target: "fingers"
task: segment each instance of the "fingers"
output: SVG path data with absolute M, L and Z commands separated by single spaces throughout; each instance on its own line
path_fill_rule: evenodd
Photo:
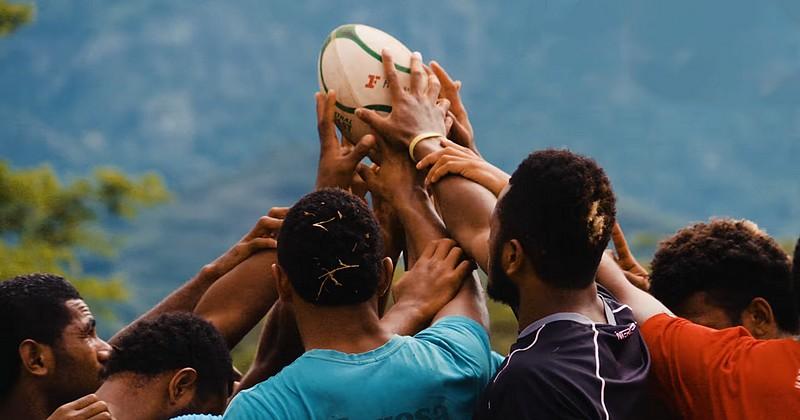
M 102 412 L 98 414 L 87 419 L 88 420 L 113 420 L 114 418 L 111 414 L 110 412 Z
M 442 88 L 442 86 L 439 80 L 431 69 L 427 66 L 422 65 L 427 77 L 427 87 L 425 91 L 426 96 L 432 101 L 436 101 Z
M 285 219 L 286 215 L 289 211 L 289 207 L 274 207 L 269 210 L 269 211 L 267 215 L 270 217 L 278 219 Z
M 75 413 L 75 418 L 82 419 L 89 419 L 102 413 L 108 413 L 108 408 L 107 404 L 103 401 L 96 401 L 90 405 L 79 410 Z
M 359 163 L 356 168 L 356 172 L 367 185 L 370 190 L 374 192 L 374 187 L 377 183 L 377 178 L 376 169 L 368 166 L 362 163 Z
M 630 251 L 623 232 L 619 223 L 615 223 L 615 224 L 612 230 L 612 240 L 617 253 L 619 259 L 632 258 Z
M 437 242 L 433 258 L 437 260 L 445 260 L 448 254 L 452 248 L 456 246 L 456 242 L 454 240 L 445 238 L 435 241 Z
M 87 395 L 60 407 L 71 410 L 79 410 L 87 407 L 92 404 L 100 401 L 98 397 L 94 394 L 89 394 Z
M 448 115 L 445 118 L 445 131 L 446 135 L 450 133 L 454 123 L 455 119 L 452 114 L 452 113 L 448 111 Z
M 466 111 L 461 101 L 459 93 L 462 85 L 461 81 L 454 81 L 441 65 L 435 61 L 431 61 L 430 66 L 433 72 L 442 85 L 442 94 L 452 102 L 452 109 L 457 119 L 466 118 Z
M 317 124 L 320 143 L 322 149 L 328 149 L 338 144 L 338 141 L 335 130 L 334 115 L 335 111 L 336 95 L 335 91 L 331 90 L 327 94 L 321 93 L 316 93 L 317 107 Z
M 364 108 L 358 108 L 355 112 L 356 116 L 364 122 L 376 130 L 376 131 L 381 132 L 383 127 L 385 123 L 383 119 L 387 118 L 382 116 L 375 111 Z
M 449 251 L 445 259 L 446 264 L 449 266 L 454 266 L 462 259 L 463 253 L 463 249 L 457 246 L 453 246 Z
M 355 145 L 348 155 L 348 157 L 353 165 L 362 160 L 370 151 L 370 150 L 376 146 L 377 141 L 374 135 L 368 134 L 363 136 L 359 142 Z
M 251 252 L 252 253 L 259 250 L 268 249 L 273 249 L 277 248 L 277 240 L 273 238 L 256 238 L 250 241 L 248 245 Z
M 410 66 L 410 90 L 413 95 L 423 95 L 427 88 L 427 74 L 424 69 L 422 62 L 422 58 L 420 52 L 415 52 L 411 55 Z
M 454 118 L 453 127 L 453 131 L 452 138 L 457 141 L 458 146 L 468 147 L 469 146 L 468 142 L 471 137 L 471 133 L 469 131 L 458 119 L 459 118 Z M 450 112 L 453 113 L 452 109 Z
M 390 92 L 392 99 L 400 97 L 403 93 L 400 85 L 391 53 L 385 49 L 382 52 L 382 61 L 384 69 L 385 78 L 389 83 Z
M 448 99 L 444 98 L 443 98 L 436 100 L 436 105 L 442 113 L 444 117 L 448 112 L 451 105 L 451 103 Z
M 442 159 L 433 166 L 426 177 L 424 185 L 426 189 L 430 186 L 449 174 L 460 174 L 463 164 L 464 163 Z
M 454 86 L 455 82 L 453 80 L 442 66 L 436 61 L 431 61 L 430 66 L 433 72 L 441 83 L 444 89 L 448 89 Z
M 469 260 L 464 260 L 456 266 L 455 270 L 456 278 L 462 279 L 467 276 L 467 275 L 473 268 L 473 262 Z
M 442 156 L 448 152 L 446 148 L 444 148 L 433 152 L 427 155 L 416 164 L 416 169 L 420 170 L 428 166 L 432 165 L 442 157 Z

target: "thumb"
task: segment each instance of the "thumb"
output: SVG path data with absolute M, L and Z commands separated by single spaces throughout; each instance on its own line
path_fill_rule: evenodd
M 383 117 L 375 111 L 364 108 L 358 108 L 355 112 L 357 117 L 377 131 L 381 131 L 384 125 L 384 117 Z
M 367 185 L 368 187 L 372 187 L 376 182 L 376 175 L 373 170 L 373 169 L 363 163 L 359 163 L 356 169 L 356 171 L 358 174 Z
M 348 154 L 348 158 L 354 163 L 360 162 L 370 151 L 371 149 L 375 147 L 377 141 L 376 140 L 375 136 L 371 134 L 367 134 L 361 138 L 361 139 Z

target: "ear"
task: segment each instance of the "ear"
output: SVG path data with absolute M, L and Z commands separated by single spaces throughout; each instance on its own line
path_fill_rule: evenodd
M 763 297 L 756 297 L 750 303 L 741 313 L 741 318 L 742 324 L 756 339 L 766 339 L 777 338 L 779 335 L 779 331 L 775 317 L 770 305 Z
M 290 282 L 287 275 L 281 267 L 277 264 L 272 264 L 273 277 L 276 281 L 276 285 L 279 298 L 288 303 L 292 303 L 292 294 L 293 290 Z
M 501 259 L 502 268 L 507 275 L 511 277 L 523 271 L 525 264 L 525 260 L 526 258 L 521 244 L 517 239 L 513 239 L 503 244 Z
M 21 361 L 22 368 L 31 375 L 38 377 L 43 377 L 54 371 L 55 367 L 55 357 L 52 348 L 48 345 L 42 344 L 30 339 L 26 339 L 19 344 L 18 351 Z
M 196 393 L 196 389 L 198 376 L 197 372 L 192 368 L 183 368 L 176 372 L 172 377 L 168 386 L 169 404 L 173 406 L 184 407 L 188 406 L 194 399 Z
M 381 297 L 385 296 L 391 288 L 393 278 L 394 268 L 391 258 L 386 257 L 381 260 L 381 264 L 379 276 L 379 281 L 377 289 L 378 291 L 378 296 Z

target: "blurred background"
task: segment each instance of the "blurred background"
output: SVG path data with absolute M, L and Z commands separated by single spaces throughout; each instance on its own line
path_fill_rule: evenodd
M 317 88 L 315 64 L 321 43 L 332 29 L 344 23 L 363 23 L 385 30 L 428 59 L 436 59 L 465 86 L 462 90 L 483 156 L 509 172 L 532 150 L 548 147 L 567 148 L 594 157 L 609 173 L 619 198 L 619 218 L 638 256 L 647 261 L 659 240 L 687 223 L 724 215 L 751 219 L 789 247 L 800 231 L 800 3 L 789 0 L 751 1 L 635 1 L 523 0 L 492 3 L 477 0 L 368 2 L 313 0 L 276 1 L 240 0 L 37 1 L 0 0 L 0 272 L 3 278 L 28 271 L 56 271 L 74 279 L 100 316 L 105 337 L 158 301 L 240 238 L 269 207 L 290 204 L 313 187 L 317 155 L 313 94 Z M 495 304 L 494 345 L 503 353 L 514 339 L 516 325 L 510 313 Z M 237 349 L 237 364 L 245 365 L 254 348 L 252 336 Z

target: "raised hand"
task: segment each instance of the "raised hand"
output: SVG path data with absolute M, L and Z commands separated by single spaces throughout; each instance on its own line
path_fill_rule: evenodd
M 350 188 L 356 166 L 370 151 L 375 145 L 375 138 L 371 135 L 365 136 L 354 146 L 347 142 L 342 142 L 337 135 L 334 120 L 334 115 L 336 100 L 336 93 L 332 90 L 326 94 L 321 92 L 316 93 L 317 124 L 320 143 L 320 156 L 317 175 L 316 188 L 336 187 L 346 189 Z
M 474 141 L 474 133 L 466 109 L 463 104 L 460 94 L 461 82 L 453 80 L 441 65 L 435 61 L 431 61 L 430 67 L 441 84 L 441 88 L 440 97 L 446 99 L 450 102 L 450 108 L 447 115 L 452 119 L 452 127 L 448 127 L 448 138 L 452 139 L 455 143 L 468 148 L 480 156 L 480 154 Z
M 469 261 L 463 259 L 463 252 L 452 239 L 440 239 L 429 242 L 418 257 L 414 266 L 395 282 L 392 288 L 393 296 L 397 305 L 412 303 L 431 317 L 446 304 L 451 301 L 458 291 L 466 275 L 471 271 L 473 264 Z
M 650 286 L 649 274 L 645 268 L 639 264 L 630 251 L 622 230 L 617 222 L 612 229 L 612 239 L 616 251 L 616 255 L 613 259 L 622 270 L 627 280 L 641 290 L 648 291 Z
M 381 165 L 368 166 L 361 164 L 357 169 L 359 176 L 363 179 L 373 196 L 383 200 L 395 207 L 410 199 L 414 195 L 416 171 L 412 163 L 404 153 L 386 150 L 382 157 Z
M 497 197 L 508 183 L 509 175 L 483 159 L 472 150 L 448 140 L 444 139 L 439 142 L 443 149 L 430 153 L 417 163 L 416 169 L 430 168 L 425 180 L 426 189 L 448 174 L 458 175 L 471 180 L 485 187 Z
M 212 262 L 203 267 L 201 272 L 204 277 L 218 278 L 231 270 L 243 261 L 258 251 L 277 248 L 277 236 L 288 208 L 272 208 L 267 216 L 262 216 L 254 227 L 234 245 L 222 255 Z
M 413 138 L 422 133 L 438 133 L 442 136 L 446 135 L 445 116 L 450 104 L 448 99 L 438 99 L 441 85 L 432 70 L 424 66 L 419 52 L 412 54 L 410 65 L 411 80 L 409 91 L 404 91 L 399 84 L 393 60 L 389 52 L 385 50 L 382 53 L 382 61 L 386 78 L 388 82 L 392 101 L 392 112 L 387 116 L 383 116 L 372 110 L 361 108 L 356 110 L 356 116 L 369 125 L 393 147 L 397 149 L 406 150 Z
M 107 405 L 104 401 L 99 400 L 97 396 L 93 394 L 89 394 L 79 399 L 61 406 L 50 415 L 46 420 L 113 420 L 114 418 L 110 412 Z

